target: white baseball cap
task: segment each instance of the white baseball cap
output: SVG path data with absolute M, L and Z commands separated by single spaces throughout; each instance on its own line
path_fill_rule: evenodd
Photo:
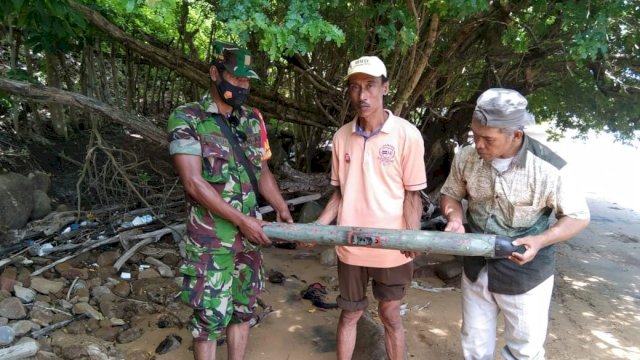
M 348 68 L 348 72 L 345 78 L 346 81 L 352 74 L 357 73 L 362 73 L 377 77 L 383 76 L 386 77 L 387 75 L 386 67 L 380 58 L 376 56 L 364 56 L 352 61 L 351 61 Z

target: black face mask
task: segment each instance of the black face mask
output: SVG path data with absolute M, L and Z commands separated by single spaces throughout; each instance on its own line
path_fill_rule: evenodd
M 242 88 L 237 86 L 233 85 L 227 81 L 221 76 L 220 82 L 216 84 L 217 89 L 220 96 L 224 102 L 234 108 L 239 108 L 243 104 L 244 104 L 250 92 L 249 89 Z

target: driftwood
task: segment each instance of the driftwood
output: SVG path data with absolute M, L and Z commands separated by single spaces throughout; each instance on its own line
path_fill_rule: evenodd
M 18 81 L 0 77 L 0 89 L 8 93 L 26 98 L 37 102 L 61 104 L 100 114 L 119 124 L 131 129 L 137 133 L 142 135 L 144 139 L 160 146 L 164 146 L 168 145 L 165 132 L 158 127 L 150 120 L 125 111 L 117 107 L 112 106 L 102 102 L 94 98 L 56 88 L 31 84 L 27 82 Z
M 285 193 L 310 193 L 308 192 L 324 194 L 330 192 L 331 188 L 329 180 L 329 174 L 320 173 L 308 174 L 295 169 L 285 163 L 279 169 L 282 177 L 278 182 L 282 192 Z
M 133 231 L 138 231 L 134 229 L 114 236 L 109 238 L 98 240 L 89 241 L 82 246 L 84 246 L 80 251 L 76 253 L 62 258 L 33 272 L 30 276 L 36 276 L 53 267 L 61 263 L 65 262 L 78 256 L 81 254 L 101 246 L 118 242 L 120 241 L 120 236 L 125 236 Z
M 163 228 L 150 233 L 141 234 L 137 236 L 127 238 L 126 240 L 130 240 L 143 239 L 132 246 L 123 254 L 119 257 L 117 261 L 113 264 L 113 268 L 117 271 L 137 252 L 142 248 L 159 240 L 165 235 L 171 233 L 181 238 L 186 229 L 186 224 L 175 224 L 170 227 Z
M 30 337 L 36 339 L 45 335 L 52 331 L 62 328 L 75 321 L 88 317 L 88 314 L 81 314 L 70 319 L 58 322 L 41 329 L 35 330 L 31 332 Z M 5 359 L 1 357 L 0 358 Z
M 158 241 L 166 234 L 173 233 L 176 238 L 180 238 L 184 233 L 186 228 L 185 224 L 174 224 L 167 227 L 163 228 L 147 233 L 140 234 L 137 229 L 131 229 L 110 237 L 103 239 L 90 240 L 82 243 L 62 245 L 54 248 L 52 252 L 58 251 L 79 249 L 73 254 L 61 258 L 33 272 L 30 276 L 37 276 L 59 264 L 72 259 L 86 252 L 101 246 L 112 244 L 119 242 L 126 248 L 128 247 L 128 242 L 139 240 L 120 257 L 113 266 L 118 271 L 124 263 L 140 249 L 147 245 Z M 76 221 L 77 212 L 64 212 L 50 217 L 56 224 L 52 228 L 60 228 L 68 223 L 67 220 Z M 285 202 L 290 205 L 296 205 L 319 199 L 321 194 L 312 194 L 288 200 Z M 271 206 L 260 207 L 259 211 L 264 214 L 274 211 Z M 0 260 L 0 267 L 11 262 L 11 258 Z M 49 229 L 44 221 L 41 226 Z M 141 213 L 137 209 L 129 213 Z M 69 217 L 73 214 L 72 218 Z
M 289 205 L 296 205 L 301 204 L 320 199 L 322 195 L 320 194 L 310 194 L 312 195 L 308 195 L 288 200 L 285 202 Z M 273 207 L 269 206 L 259 207 L 259 212 L 264 215 L 265 214 L 274 211 Z

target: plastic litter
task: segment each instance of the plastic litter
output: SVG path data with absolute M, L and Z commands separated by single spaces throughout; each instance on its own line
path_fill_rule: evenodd
M 140 264 L 139 267 L 139 272 L 141 272 L 145 270 L 150 268 L 152 266 L 145 264 Z
M 146 215 L 142 216 L 137 216 L 132 220 L 131 224 L 134 226 L 138 226 L 150 223 L 153 221 L 153 217 L 150 215 Z
M 120 275 L 121 278 L 126 280 L 131 279 L 131 273 L 127 272 L 122 272 Z
M 123 228 L 128 228 L 136 226 L 139 226 L 151 223 L 153 220 L 153 216 L 151 215 L 145 215 L 141 216 L 137 216 L 130 222 L 126 222 L 121 224 L 120 227 Z
M 33 244 L 29 249 L 29 253 L 34 256 L 44 256 L 50 253 L 55 248 L 50 243 L 46 243 L 44 244 Z

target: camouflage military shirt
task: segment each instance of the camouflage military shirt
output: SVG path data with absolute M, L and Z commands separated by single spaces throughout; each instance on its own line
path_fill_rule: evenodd
M 217 191 L 228 204 L 245 214 L 252 216 L 256 215 L 257 200 L 246 170 L 236 159 L 230 144 L 221 131 L 214 117 L 222 115 L 208 93 L 201 101 L 187 104 L 179 107 L 169 116 L 168 129 L 171 155 L 184 154 L 202 156 L 202 177 L 210 184 L 213 191 Z M 187 195 L 188 209 L 187 234 L 187 259 L 197 262 L 202 255 L 237 253 L 253 246 L 241 236 L 236 226 L 227 220 L 209 212 L 205 207 L 197 203 Z M 247 157 L 254 167 L 255 176 L 259 179 L 262 161 L 270 158 L 271 154 L 268 143 L 265 126 L 260 111 L 243 107 L 233 111 L 229 123 Z

